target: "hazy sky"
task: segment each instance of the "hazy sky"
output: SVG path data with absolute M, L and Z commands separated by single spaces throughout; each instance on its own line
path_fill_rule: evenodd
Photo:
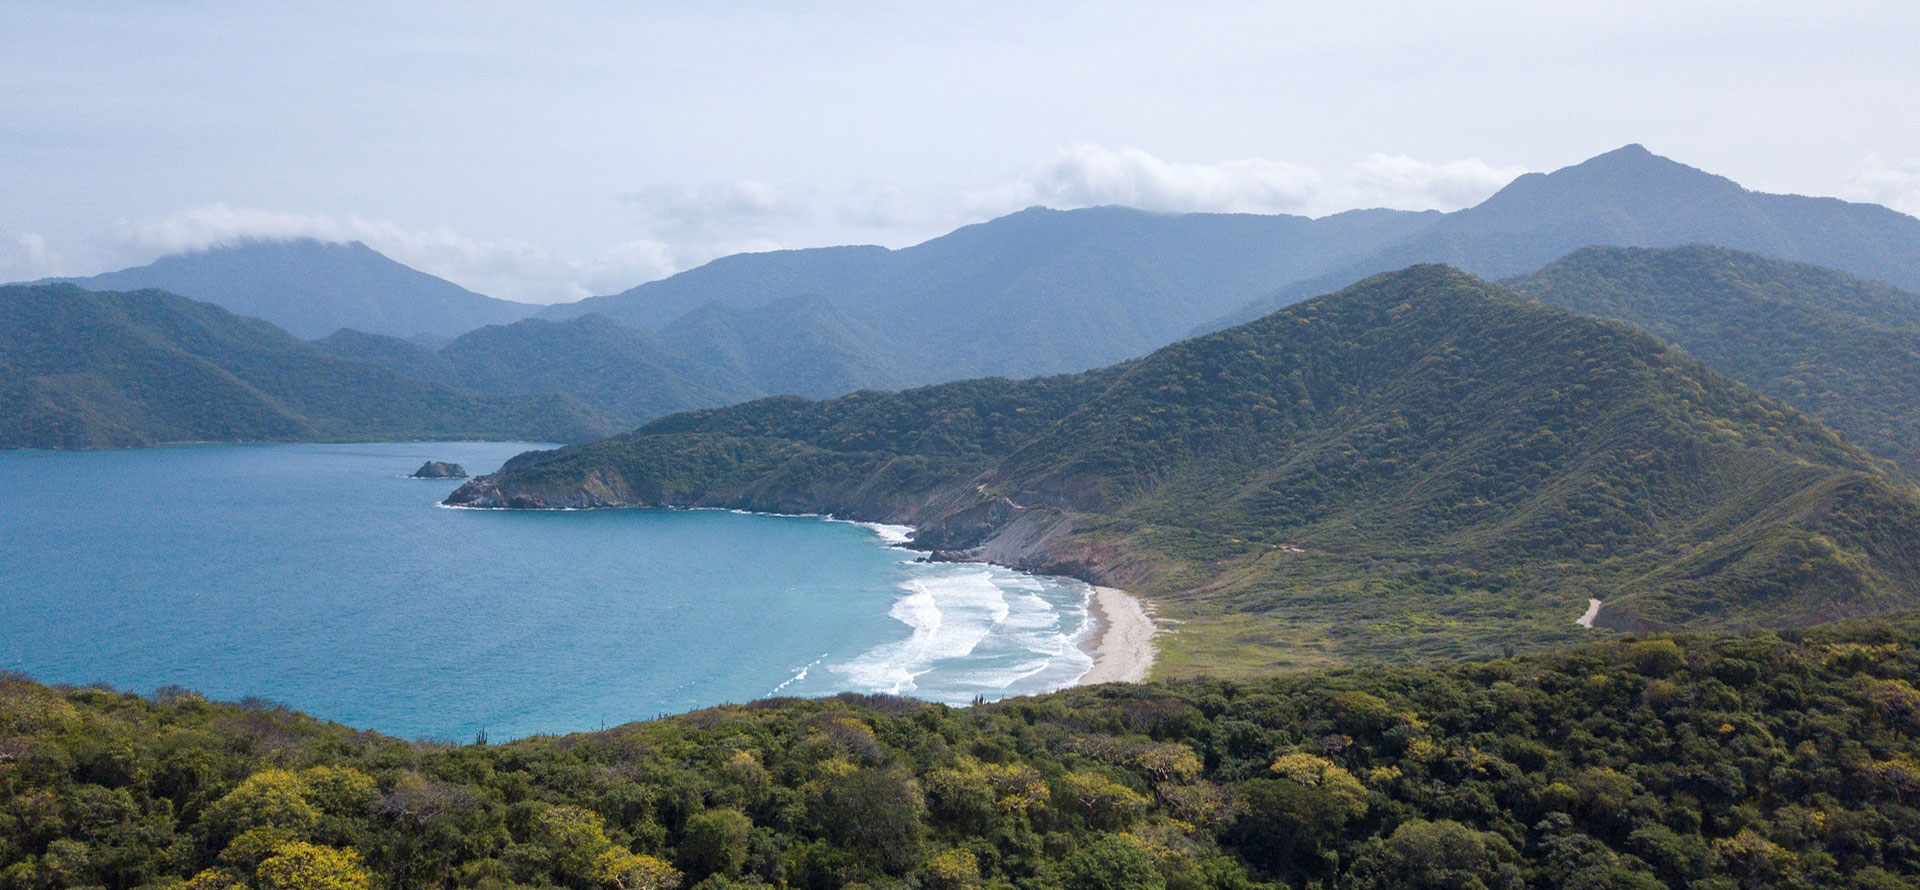
M 327 3 L 299 12 L 282 3 L 8 1 L 0 12 L 0 280 L 98 272 L 241 237 L 306 235 L 362 240 L 400 260 L 493 295 L 542 302 L 610 292 L 737 250 L 865 242 L 899 246 L 1031 204 L 1322 214 L 1359 206 L 1453 209 L 1476 202 L 1522 171 L 1554 169 L 1630 142 L 1761 190 L 1837 195 L 1920 213 L 1920 1 L 1683 0 L 1583 2 L 1043 3 Z

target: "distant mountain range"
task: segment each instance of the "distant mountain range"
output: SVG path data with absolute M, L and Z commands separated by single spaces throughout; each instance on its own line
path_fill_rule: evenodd
M 608 434 L 619 427 L 571 396 L 549 394 L 514 396 L 477 395 L 393 371 L 379 364 L 339 358 L 264 321 L 237 316 L 217 306 L 158 291 L 127 293 L 86 291 L 72 285 L 0 286 L 0 447 L 103 448 L 195 441 L 324 441 L 438 437 L 578 441 Z
M 1016 382 L 990 378 L 815 403 L 786 397 L 660 419 L 627 436 L 514 458 L 498 474 L 469 481 L 449 501 L 467 506 L 718 506 L 914 523 L 920 547 L 1116 584 L 1151 595 L 1179 622 L 1172 658 L 1272 658 L 1322 651 L 1335 658 L 1463 655 L 1566 640 L 1589 597 L 1605 600 L 1600 623 L 1619 628 L 1794 624 L 1920 605 L 1920 491 L 1813 418 L 1722 376 L 1638 329 L 1550 308 L 1443 266 L 1418 266 L 1103 370 Z
M 691 313 L 666 331 L 655 333 L 623 327 L 597 314 L 560 321 L 532 319 L 474 330 L 434 350 L 412 341 L 344 329 L 315 343 L 336 356 L 377 363 L 405 375 L 483 393 L 518 394 L 565 392 L 630 426 L 672 412 L 731 404 L 780 392 L 826 397 L 869 386 L 891 385 L 890 369 L 870 367 L 857 324 L 805 297 L 750 310 L 732 310 L 714 306 Z M 808 346 L 808 360 L 795 364 L 781 347 L 789 343 Z M 836 351 L 847 358 L 835 362 Z
M 422 334 L 452 337 L 484 325 L 508 323 L 531 315 L 541 307 L 487 297 L 392 260 L 358 242 L 342 244 L 302 239 L 283 241 L 254 241 L 192 253 L 166 256 L 150 264 L 89 277 L 51 280 L 103 291 L 158 289 L 221 306 L 237 314 L 264 319 L 304 339 L 320 338 L 344 327 L 403 338 Z
M 868 247 L 788 251 L 733 256 L 626 292 L 545 308 L 540 317 L 562 319 L 597 313 L 632 328 L 661 331 L 698 307 L 754 308 L 805 295 L 836 307 L 874 333 L 857 362 L 898 375 L 862 385 L 902 386 L 980 375 L 1020 377 L 1080 370 L 1133 357 L 1184 336 L 1250 320 L 1308 296 L 1329 292 L 1376 273 L 1420 263 L 1442 262 L 1491 279 L 1526 273 L 1581 247 L 1710 244 L 1816 264 L 1909 289 L 1920 289 L 1920 221 L 1877 205 L 1749 192 L 1730 180 L 1668 160 L 1635 144 L 1549 174 L 1527 174 L 1474 208 L 1451 213 L 1368 210 L 1315 219 L 1287 216 L 1155 213 L 1112 207 L 1070 211 L 1030 209 L 897 251 Z M 811 344 L 783 341 L 777 327 L 758 336 L 790 366 L 816 361 Z M 846 352 L 836 351 L 820 363 L 844 364 Z
M 1195 325 L 1300 278 L 1323 274 L 1362 257 L 1371 247 L 1417 232 L 1440 214 L 1361 210 L 1316 220 L 1292 216 L 1152 213 L 1113 206 L 1069 211 L 1035 208 L 975 225 L 906 249 L 832 248 L 734 256 L 620 294 L 547 307 L 541 317 L 559 319 L 594 313 L 638 329 L 661 330 L 700 306 L 755 309 L 785 298 L 815 296 L 874 331 L 863 363 L 899 370 L 894 386 L 982 375 L 1019 377 L 1079 370 L 1144 353 L 1182 336 Z M 780 343 L 776 328 L 767 335 L 796 362 L 809 356 L 805 347 Z
M 393 262 L 359 244 L 257 243 L 181 256 L 83 281 L 92 286 L 156 283 L 294 328 L 335 357 L 372 362 L 417 380 L 486 395 L 570 394 L 611 422 L 633 426 L 660 415 L 785 393 L 819 398 L 975 376 L 1022 377 L 1079 370 L 1133 357 L 1223 319 L 1265 312 L 1404 260 L 1444 260 L 1490 276 L 1523 273 L 1586 245 L 1714 242 L 1804 259 L 1892 282 L 1920 282 L 1920 220 L 1870 205 L 1748 192 L 1731 182 L 1629 146 L 1555 173 L 1526 175 L 1476 208 L 1455 212 L 1354 211 L 1317 220 L 1287 216 L 1153 213 L 1110 207 L 1071 211 L 1030 209 L 900 250 L 852 247 L 736 255 L 620 294 L 540 309 L 482 297 Z M 1714 261 L 1700 253 L 1662 260 L 1662 275 L 1696 276 L 1701 287 L 1658 282 L 1649 270 L 1604 269 L 1637 254 L 1599 254 L 1518 287 L 1548 302 L 1630 320 L 1690 349 L 1717 369 L 1825 419 L 1874 452 L 1912 467 L 1920 450 L 1903 356 L 1916 320 L 1894 288 L 1740 258 L 1738 275 L 1681 269 Z M 1756 336 L 1743 311 L 1794 302 L 1771 320 L 1798 332 L 1750 347 L 1714 348 L 1714 337 Z M 1881 294 L 1879 313 L 1860 316 L 1823 296 L 1829 287 Z M 1566 281 L 1573 269 L 1605 281 Z

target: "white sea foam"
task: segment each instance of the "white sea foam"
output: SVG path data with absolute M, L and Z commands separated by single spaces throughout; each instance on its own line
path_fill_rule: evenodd
M 773 697 L 791 685 L 804 681 L 813 667 L 817 666 L 820 662 L 826 658 L 827 653 L 822 653 L 819 657 L 798 669 L 794 675 L 773 688 L 764 697 Z
M 1075 581 L 1030 576 L 997 567 L 973 564 L 916 564 L 888 614 L 908 628 L 908 638 L 878 646 L 829 669 L 843 676 L 849 686 L 865 691 L 910 695 L 962 705 L 981 695 L 992 697 L 1039 692 L 1068 686 L 1091 666 L 1091 658 L 1073 642 L 1087 624 L 1085 593 Z
M 911 534 L 914 530 L 913 526 L 876 523 L 855 523 L 874 531 L 883 541 L 891 546 L 898 546 L 909 542 Z

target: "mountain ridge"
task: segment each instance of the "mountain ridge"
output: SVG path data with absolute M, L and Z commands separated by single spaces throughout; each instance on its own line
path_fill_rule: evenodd
M 1296 281 L 1193 330 L 1198 333 L 1246 321 L 1308 296 L 1341 287 L 1360 278 L 1417 263 L 1443 262 L 1486 278 L 1503 278 L 1531 272 L 1570 252 L 1588 246 L 1666 247 L 1702 243 L 1824 266 L 1912 290 L 1920 289 L 1920 220 L 1876 204 L 1750 191 L 1732 180 L 1671 160 L 1634 143 L 1557 171 L 1526 173 L 1478 205 L 1445 215 L 1431 227 L 1330 274 Z
M 330 242 L 311 238 L 251 239 L 198 251 L 166 255 L 149 264 L 82 278 L 49 279 L 38 283 L 70 283 L 87 289 L 123 292 L 155 288 L 224 307 L 235 314 L 265 319 L 304 339 L 317 339 L 344 327 L 402 338 L 422 334 L 454 336 L 480 326 L 513 321 L 537 312 L 541 307 L 488 297 L 396 262 L 358 241 Z

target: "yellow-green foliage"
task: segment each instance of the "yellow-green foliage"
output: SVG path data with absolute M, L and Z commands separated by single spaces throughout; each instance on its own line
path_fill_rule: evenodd
M 970 851 L 963 848 L 952 848 L 935 855 L 928 860 L 926 869 L 931 885 L 939 890 L 961 890 L 975 886 L 980 877 L 978 858 Z
M 1346 818 L 1356 817 L 1366 810 L 1366 791 L 1363 785 L 1346 769 L 1325 758 L 1305 753 L 1290 753 L 1277 758 L 1270 767 L 1271 771 L 1297 784 L 1325 791 L 1326 797 Z
M 575 805 L 559 805 L 543 807 L 533 821 L 532 841 L 550 853 L 549 861 L 552 872 L 564 880 L 582 881 L 596 878 L 600 856 L 612 846 L 604 831 L 604 821 L 599 814 Z
M 1101 774 L 1089 772 L 1068 772 L 1054 781 L 1054 788 L 1058 790 L 1050 796 L 1054 806 L 1065 808 L 1084 819 L 1090 827 L 1105 830 L 1124 830 L 1145 815 L 1151 803 L 1150 799 Z
M 681 885 L 683 875 L 658 857 L 616 849 L 609 849 L 601 853 L 596 863 L 596 876 L 600 884 L 619 890 L 673 890 Z
M 259 890 L 369 890 L 371 883 L 370 876 L 362 866 L 358 852 L 298 842 L 284 844 L 273 856 L 261 862 L 254 877 Z
M 1607 641 L 1549 655 L 1436 668 L 1386 666 L 1307 677 L 1086 687 L 959 710 L 887 697 L 759 702 L 573 736 L 464 747 L 405 743 L 279 711 L 248 710 L 172 694 L 161 700 L 0 680 L 0 713 L 39 715 L 0 731 L 0 890 L 260 890 L 314 886 L 342 890 L 594 890 L 905 887 L 1035 890 L 1124 887 L 1140 890 L 1386 890 L 1400 887 L 1745 890 L 1879 890 L 1920 881 L 1920 736 L 1911 729 L 1920 664 L 1920 621 L 1900 621 L 1789 633 Z
M 320 818 L 320 812 L 309 799 L 311 789 L 297 773 L 279 769 L 267 769 L 250 775 L 232 791 L 213 804 L 207 812 L 207 823 L 222 836 L 231 838 L 253 828 L 268 827 L 282 829 L 295 836 L 304 836 L 316 826 Z

